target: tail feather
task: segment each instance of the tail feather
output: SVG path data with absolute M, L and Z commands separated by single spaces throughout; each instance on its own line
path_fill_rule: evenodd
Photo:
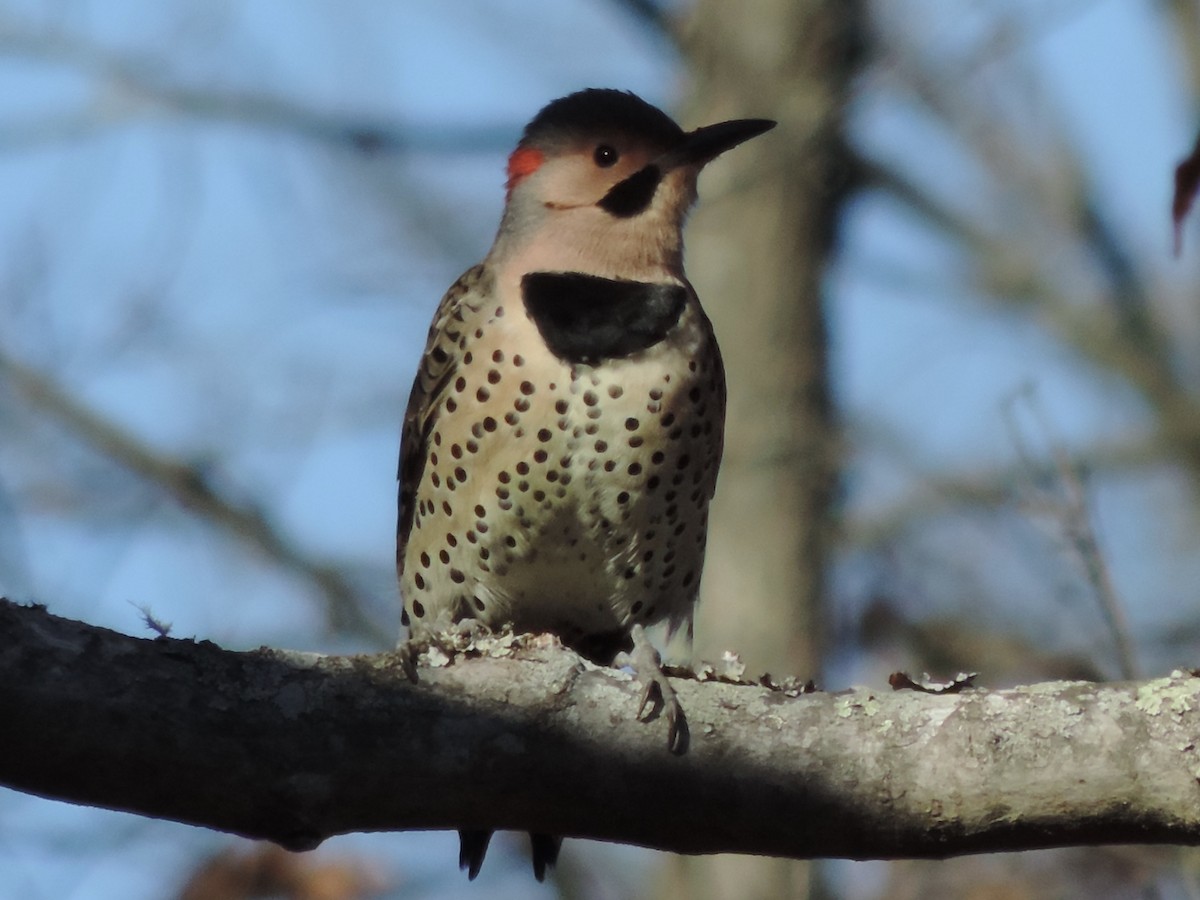
M 474 880 L 478 875 L 484 860 L 492 834 L 490 830 L 459 830 L 460 841 L 459 870 L 467 870 L 469 880 Z
M 562 840 L 560 836 L 530 833 L 532 861 L 535 876 L 538 882 L 543 882 L 548 867 L 553 867 L 557 861 Z

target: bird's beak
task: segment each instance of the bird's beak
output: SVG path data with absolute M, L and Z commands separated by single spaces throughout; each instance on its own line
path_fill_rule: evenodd
M 665 174 L 671 170 L 685 166 L 692 166 L 698 169 L 722 153 L 773 128 L 776 122 L 764 119 L 747 119 L 724 122 L 699 128 L 686 134 L 676 146 L 611 188 L 597 205 L 616 217 L 629 217 L 639 214 L 649 206 Z
M 658 165 L 665 171 L 683 165 L 702 166 L 723 153 L 744 142 L 771 130 L 776 124 L 774 120 L 760 119 L 745 119 L 724 122 L 698 128 L 686 134 L 680 143 L 657 160 Z

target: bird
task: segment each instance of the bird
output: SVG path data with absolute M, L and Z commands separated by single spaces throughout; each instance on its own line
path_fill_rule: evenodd
M 713 328 L 684 272 L 683 225 L 697 197 L 697 177 L 708 161 L 775 126 L 767 119 L 733 120 L 685 131 L 667 114 L 629 91 L 591 88 L 551 101 L 529 122 L 507 162 L 506 201 L 494 242 L 487 256 L 456 280 L 436 309 L 404 415 L 398 475 L 397 569 L 403 605 L 402 620 L 414 640 L 466 622 L 523 633 L 549 633 L 601 666 L 627 653 L 644 690 L 636 718 L 660 709 L 668 724 L 668 750 L 686 751 L 686 717 L 644 629 L 659 622 L 691 633 L 724 434 L 725 374 Z M 459 864 L 474 880 L 486 854 L 490 831 L 463 829 Z M 532 834 L 533 871 L 539 882 L 558 857 L 560 837 Z

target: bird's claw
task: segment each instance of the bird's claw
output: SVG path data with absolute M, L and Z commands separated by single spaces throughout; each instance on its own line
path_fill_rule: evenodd
M 636 716 L 639 721 L 650 721 L 659 711 L 664 714 L 668 727 L 668 751 L 675 755 L 682 755 L 687 752 L 690 734 L 682 705 L 668 678 L 662 671 L 658 654 L 639 624 L 633 628 L 633 662 L 638 680 L 642 682 L 643 688 Z
M 405 641 L 396 648 L 396 662 L 410 683 L 417 684 L 419 680 L 417 670 L 417 657 L 419 653 L 411 641 Z

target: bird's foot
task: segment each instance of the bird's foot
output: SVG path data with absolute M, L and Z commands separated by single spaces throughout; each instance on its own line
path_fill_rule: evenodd
M 684 710 L 672 685 L 662 670 L 659 654 L 647 637 L 642 625 L 638 624 L 631 629 L 633 648 L 629 658 L 635 670 L 637 679 L 644 686 L 636 717 L 641 721 L 650 721 L 660 712 L 665 716 L 668 726 L 668 749 L 672 754 L 681 755 L 687 752 L 690 735 Z
M 417 672 L 417 659 L 420 653 L 420 648 L 410 639 L 399 644 L 395 651 L 397 664 L 401 670 L 412 684 L 417 684 L 419 680 Z
M 490 629 L 476 618 L 466 618 L 452 620 L 448 614 L 444 614 L 417 631 L 411 631 L 407 639 L 400 642 L 396 649 L 397 663 L 409 680 L 414 684 L 418 682 L 417 664 L 423 653 L 427 657 L 426 664 L 435 666 L 444 665 L 457 654 L 471 646 L 475 640 L 492 633 Z

